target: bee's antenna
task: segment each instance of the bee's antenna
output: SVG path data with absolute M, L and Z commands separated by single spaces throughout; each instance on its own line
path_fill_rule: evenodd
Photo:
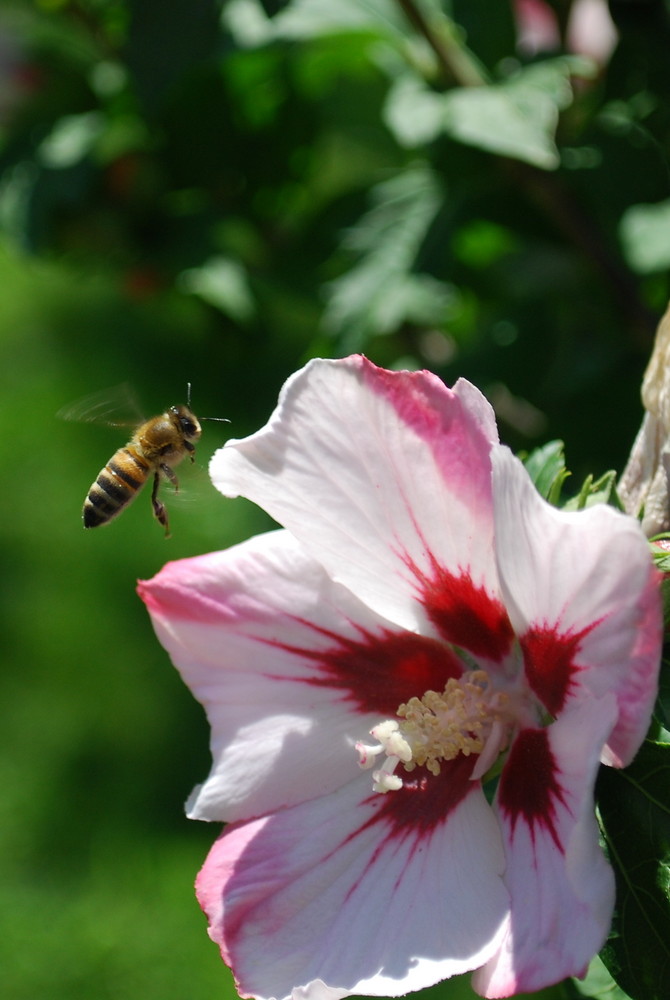
M 190 410 L 191 406 L 191 384 L 189 381 L 187 384 L 187 406 Z

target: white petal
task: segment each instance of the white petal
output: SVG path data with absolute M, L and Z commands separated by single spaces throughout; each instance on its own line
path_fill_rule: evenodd
M 374 724 L 396 711 L 399 704 L 431 685 L 441 690 L 449 675 L 450 651 L 432 639 L 391 631 L 386 623 L 329 578 L 286 531 L 266 533 L 224 552 L 168 564 L 154 579 L 139 586 L 160 639 L 194 695 L 205 706 L 212 729 L 213 767 L 209 777 L 187 803 L 191 818 L 229 821 L 249 818 L 331 791 L 359 774 L 356 740 L 365 740 Z
M 602 946 L 608 934 L 614 905 L 614 876 L 600 849 L 594 810 L 593 791 L 600 750 L 618 710 L 613 695 L 597 701 L 590 699 L 543 731 L 554 765 L 551 774 L 545 770 L 546 760 L 515 758 L 513 751 L 507 766 L 517 769 L 506 791 L 501 780 L 497 803 L 508 859 L 505 879 L 513 902 L 506 936 L 496 956 L 474 975 L 473 986 L 486 997 L 506 997 L 521 992 L 533 992 L 568 977 L 584 975 L 587 965 Z M 543 815 L 538 809 L 545 793 L 548 807 Z M 544 777 L 546 784 L 543 790 L 538 784 Z
M 545 663 L 537 668 L 536 689 L 553 715 L 580 696 L 585 687 L 597 697 L 613 690 L 619 704 L 619 717 L 606 756 L 610 763 L 630 762 L 646 732 L 656 692 L 662 633 L 660 595 L 646 540 L 636 521 L 602 504 L 580 512 L 562 512 L 541 500 L 522 465 L 504 448 L 496 447 L 493 456 L 497 559 L 505 604 L 522 646 L 527 636 L 529 648 L 536 640 Z M 561 642 L 565 650 L 563 669 L 551 670 L 552 659 L 558 663 Z
M 253 823 L 229 829 L 215 845 L 197 882 L 198 897 L 210 920 L 210 933 L 233 970 L 242 995 L 270 998 L 342 996 L 352 994 L 399 996 L 480 965 L 496 949 L 507 910 L 507 896 L 500 877 L 504 861 L 496 821 L 479 788 L 471 783 L 468 793 L 446 820 L 425 831 L 419 819 L 395 825 L 388 811 L 390 796 L 368 795 L 364 777 L 335 793 Z
M 285 384 L 276 410 L 265 428 L 245 440 L 231 441 L 213 457 L 210 468 L 214 484 L 227 496 L 243 495 L 257 503 L 294 534 L 327 571 L 373 609 L 403 627 L 416 630 L 426 626 L 420 603 L 423 583 L 434 576 L 437 565 L 455 574 L 469 570 L 475 583 L 497 598 L 496 570 L 492 552 L 492 509 L 489 454 L 491 442 L 497 440 L 494 419 L 488 403 L 474 387 L 461 381 L 452 392 L 430 372 L 386 372 L 359 356 L 337 361 L 314 360 Z

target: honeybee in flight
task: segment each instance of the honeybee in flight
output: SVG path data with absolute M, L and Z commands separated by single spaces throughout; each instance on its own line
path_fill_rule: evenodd
M 187 405 L 171 405 L 165 412 L 139 424 L 126 445 L 118 449 L 103 468 L 91 486 L 84 503 L 82 515 L 85 529 L 106 524 L 121 513 L 134 499 L 153 474 L 151 501 L 154 516 L 165 529 L 165 536 L 169 537 L 169 522 L 166 507 L 158 496 L 161 479 L 167 479 L 178 491 L 179 483 L 173 468 L 187 456 L 194 462 L 196 444 L 202 434 L 200 422 L 191 409 L 190 403 L 191 385 L 187 385 Z M 96 394 L 71 408 L 61 411 L 59 415 L 66 419 L 99 421 L 118 426 L 118 422 L 103 419 L 106 411 L 114 407 L 106 402 L 108 394 Z M 111 395 L 122 393 L 128 401 L 131 395 L 126 385 L 110 391 Z M 200 418 L 206 420 L 229 422 L 224 418 Z

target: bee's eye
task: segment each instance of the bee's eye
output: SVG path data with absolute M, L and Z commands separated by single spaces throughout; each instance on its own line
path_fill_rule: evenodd
M 182 416 L 180 419 L 180 424 L 183 432 L 186 437 L 191 437 L 197 434 L 197 430 L 196 426 L 192 420 L 188 417 Z

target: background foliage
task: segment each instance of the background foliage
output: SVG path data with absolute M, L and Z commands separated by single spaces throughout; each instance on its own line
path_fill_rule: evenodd
M 78 514 L 89 483 L 120 442 L 117 431 L 56 421 L 56 411 L 79 396 L 128 379 L 152 413 L 182 399 L 190 379 L 196 412 L 231 417 L 233 436 L 242 436 L 265 422 L 284 377 L 310 357 L 362 350 L 380 365 L 430 367 L 450 383 L 462 374 L 477 383 L 495 403 L 505 441 L 522 450 L 561 436 L 576 480 L 623 466 L 641 415 L 638 389 L 657 320 L 667 303 L 670 256 L 670 14 L 665 0 L 414 0 L 0 0 L 0 327 L 3 391 L 3 662 L 0 678 L 0 966 L 7 995 L 17 999 L 203 1000 L 233 993 L 192 897 L 191 882 L 216 831 L 182 819 L 181 802 L 209 768 L 204 721 L 159 649 L 132 588 L 167 560 L 227 546 L 266 525 L 250 506 L 216 497 L 205 476 L 207 456 L 226 439 L 224 425 L 208 424 L 199 455 L 202 471 L 181 476 L 193 503 L 169 502 L 174 537 L 166 543 L 144 496 L 105 531 L 83 533 Z M 471 995 L 465 982 L 430 992 L 450 997 Z

